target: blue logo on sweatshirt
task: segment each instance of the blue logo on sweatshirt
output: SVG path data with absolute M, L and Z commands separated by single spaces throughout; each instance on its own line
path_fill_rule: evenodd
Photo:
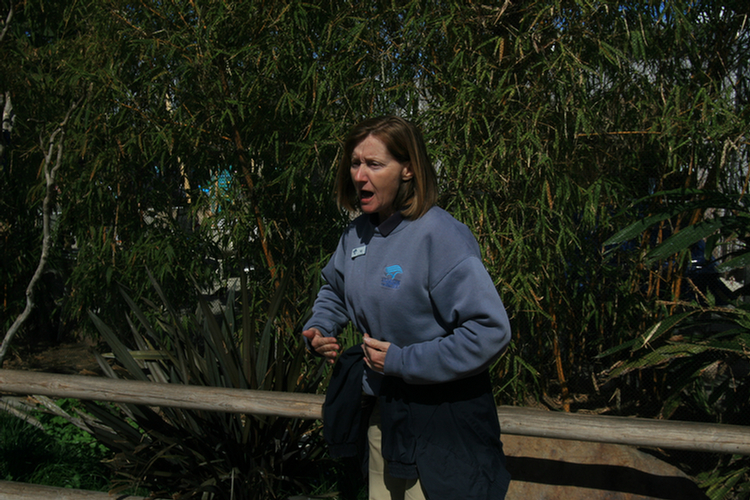
M 384 270 L 384 275 L 381 281 L 381 286 L 394 289 L 398 289 L 400 286 L 400 278 L 397 277 L 403 274 L 402 268 L 398 265 L 387 266 Z

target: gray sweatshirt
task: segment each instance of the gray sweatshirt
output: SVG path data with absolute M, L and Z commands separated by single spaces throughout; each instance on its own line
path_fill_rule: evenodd
M 398 213 L 376 228 L 368 215 L 360 216 L 345 230 L 334 254 L 322 273 L 325 282 L 313 306 L 313 315 L 304 328 L 316 327 L 326 336 L 335 336 L 350 321 L 363 333 L 391 343 L 385 358 L 385 375 L 396 376 L 411 384 L 429 384 L 461 379 L 477 373 L 488 367 L 506 347 L 510 339 L 509 321 L 503 304 L 482 262 L 479 246 L 470 230 L 442 209 L 434 207 L 418 220 L 404 220 Z M 368 370 L 364 382 L 366 393 L 377 394 L 380 375 Z

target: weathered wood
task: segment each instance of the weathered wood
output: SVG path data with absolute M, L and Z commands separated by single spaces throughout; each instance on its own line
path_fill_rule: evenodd
M 21 394 L 39 394 L 47 396 L 138 404 L 153 406 L 163 406 L 197 410 L 266 415 L 310 419 L 321 419 L 324 396 L 320 395 L 248 390 L 135 381 L 97 377 L 51 374 L 47 373 L 0 369 L 0 391 Z
M 499 407 L 498 414 L 503 433 L 508 434 L 618 444 L 679 450 L 750 455 L 750 427 L 733 425 L 713 424 L 639 418 L 592 415 L 574 413 L 552 412 L 520 407 Z
M 122 495 L 74 489 L 45 486 L 23 483 L 19 483 L 4 481 L 0 481 L 0 500 L 40 500 L 38 499 L 50 500 L 147 500 L 147 497 Z
M 156 406 L 166 406 L 197 410 L 281 416 L 293 418 L 322 419 L 322 407 L 324 396 L 318 395 L 207 387 L 31 372 L 0 369 L 0 392 L 128 403 Z M 750 427 L 608 416 L 573 414 L 518 407 L 498 407 L 498 415 L 503 433 L 507 434 L 686 450 L 750 455 Z

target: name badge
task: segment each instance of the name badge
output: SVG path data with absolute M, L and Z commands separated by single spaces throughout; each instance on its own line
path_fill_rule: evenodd
M 360 256 L 365 255 L 366 251 L 366 246 L 359 246 L 361 247 L 354 248 L 351 253 L 351 258 L 353 259 Z

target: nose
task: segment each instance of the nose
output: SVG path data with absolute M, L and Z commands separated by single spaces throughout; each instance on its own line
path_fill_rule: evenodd
M 366 174 L 363 169 L 361 165 L 356 167 L 352 167 L 351 174 L 352 179 L 356 183 L 366 183 L 367 179 Z

